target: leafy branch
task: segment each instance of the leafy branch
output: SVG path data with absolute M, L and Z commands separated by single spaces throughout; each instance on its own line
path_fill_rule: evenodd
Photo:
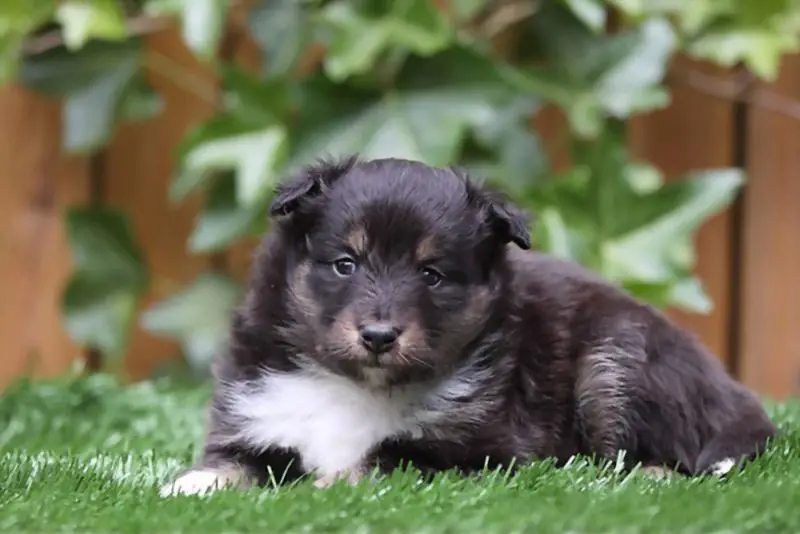
M 633 160 L 626 148 L 625 128 L 631 117 L 670 105 L 670 81 L 719 97 L 743 101 L 800 118 L 800 103 L 756 85 L 757 80 L 774 81 L 782 55 L 799 49 L 800 0 L 755 3 L 748 0 L 678 0 L 670 2 L 636 2 L 629 0 L 464 0 L 459 2 L 352 0 L 44 0 L 36 3 L 10 0 L 0 5 L 0 81 L 18 83 L 63 102 L 63 148 L 71 153 L 94 154 L 104 149 L 119 122 L 151 118 L 164 111 L 164 103 L 146 81 L 145 68 L 159 73 L 213 105 L 216 113 L 189 133 L 176 149 L 179 159 L 169 195 L 174 203 L 199 194 L 205 199 L 186 250 L 195 254 L 221 254 L 238 241 L 262 233 L 268 224 L 265 210 L 277 177 L 319 155 L 358 152 L 368 157 L 408 157 L 436 165 L 458 164 L 475 171 L 539 214 L 534 231 L 540 249 L 580 262 L 658 307 L 676 306 L 703 314 L 713 307 L 694 271 L 693 236 L 698 227 L 733 201 L 745 179 L 738 169 L 699 169 L 669 183 L 649 162 Z M 124 212 L 101 206 L 73 209 L 66 220 L 75 271 L 64 292 L 65 323 L 74 339 L 110 358 L 124 355 L 137 304 L 149 285 L 151 274 Z M 229 313 L 239 295 L 240 287 L 220 269 L 205 273 L 138 318 L 146 329 L 179 342 L 190 365 L 202 371 L 223 339 Z M 564 173 L 554 173 L 529 122 L 544 105 L 558 106 L 568 119 L 567 144 L 572 166 Z M 212 86 L 142 44 L 145 35 L 178 25 L 187 47 L 216 73 L 220 86 Z M 258 69 L 245 69 L 225 49 L 225 38 L 245 32 L 259 46 L 262 62 Z M 677 53 L 740 68 L 741 75 L 725 80 L 671 64 Z

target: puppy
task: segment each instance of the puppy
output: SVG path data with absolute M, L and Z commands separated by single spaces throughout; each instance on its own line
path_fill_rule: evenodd
M 247 296 L 233 316 L 228 347 L 215 364 L 215 385 L 203 451 L 197 463 L 161 489 L 163 494 L 201 493 L 227 485 L 245 487 L 312 476 L 321 487 L 342 479 L 354 484 L 374 469 L 386 473 L 409 463 L 426 474 L 448 469 L 469 473 L 488 467 L 517 465 L 548 457 L 561 464 L 577 453 L 610 460 L 624 450 L 627 465 L 697 474 L 722 474 L 760 452 L 777 431 L 754 394 L 735 381 L 688 333 L 670 323 L 665 316 L 579 266 L 530 251 L 529 218 L 506 199 L 479 186 L 459 172 L 399 159 L 364 161 L 353 158 L 312 165 L 278 187 L 270 210 L 275 223 L 255 254 Z

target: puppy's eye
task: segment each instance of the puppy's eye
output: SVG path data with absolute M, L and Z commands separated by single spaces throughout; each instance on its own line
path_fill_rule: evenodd
M 333 268 L 337 275 L 344 277 L 348 277 L 355 273 L 357 266 L 356 262 L 350 258 L 340 258 L 333 263 Z
M 422 270 L 423 281 L 430 287 L 435 287 L 439 285 L 442 281 L 443 275 L 434 269 L 429 267 L 427 267 Z

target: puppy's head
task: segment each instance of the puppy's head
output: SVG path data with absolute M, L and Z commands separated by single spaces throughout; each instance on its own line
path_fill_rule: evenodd
M 412 161 L 387 159 L 364 162 L 351 158 L 335 163 L 324 162 L 308 168 L 278 187 L 270 212 L 278 219 L 277 230 L 291 249 L 286 300 L 289 327 L 283 329 L 284 341 L 298 347 L 307 357 L 331 370 L 381 386 L 435 377 L 462 358 L 464 349 L 480 332 L 492 314 L 503 275 L 502 260 L 506 245 L 511 242 L 525 249 L 530 247 L 526 216 L 501 197 L 484 190 L 453 169 L 437 169 Z

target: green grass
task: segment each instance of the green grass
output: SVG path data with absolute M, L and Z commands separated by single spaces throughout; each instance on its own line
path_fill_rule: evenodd
M 179 388 L 162 383 L 145 383 L 124 387 L 102 374 L 88 379 L 64 379 L 42 383 L 19 383 L 0 397 L 0 532 L 276 532 L 280 531 L 391 532 L 800 532 L 800 402 L 768 406 L 785 433 L 763 457 L 725 481 L 706 479 L 653 480 L 636 473 L 625 475 L 610 465 L 602 469 L 580 461 L 564 469 L 555 469 L 546 462 L 535 463 L 514 476 L 491 472 L 476 480 L 444 475 L 431 484 L 423 484 L 409 474 L 398 473 L 373 485 L 351 488 L 341 485 L 322 492 L 305 483 L 278 490 L 225 491 L 209 497 L 158 498 L 157 487 L 193 458 L 201 439 L 208 388 Z

